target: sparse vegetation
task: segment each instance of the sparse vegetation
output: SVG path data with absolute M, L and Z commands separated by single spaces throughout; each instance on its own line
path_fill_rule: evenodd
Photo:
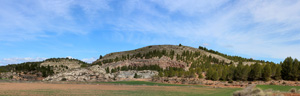
M 293 88 L 297 90 L 298 89 L 299 91 L 300 87 L 300 86 L 290 86 L 276 85 L 257 85 L 255 86 L 264 90 L 271 89 L 275 91 L 286 92 L 290 92 L 290 88 L 291 89 Z
M 167 66 L 165 69 L 160 68 L 159 64 L 153 65 L 132 65 L 113 68 L 105 68 L 107 73 L 112 73 L 120 71 L 137 70 L 154 70 L 159 72 L 158 76 L 163 77 L 171 77 L 194 78 L 203 78 L 202 73 L 206 73 L 205 75 L 207 80 L 211 80 L 218 81 L 216 80 L 229 81 L 252 81 L 261 80 L 268 81 L 273 79 L 278 80 L 282 79 L 285 80 L 296 80 L 300 79 L 300 68 L 299 61 L 290 57 L 286 58 L 283 63 L 277 64 L 271 62 L 267 62 L 259 60 L 248 59 L 239 57 L 231 56 L 226 55 L 213 50 L 208 50 L 207 48 L 199 46 L 199 49 L 222 56 L 231 60 L 234 60 L 229 63 L 223 60 L 214 56 L 207 55 L 196 49 L 194 50 L 179 50 L 154 49 L 150 51 L 145 50 L 145 52 L 139 52 L 135 54 L 123 54 L 112 59 L 107 59 L 100 55 L 101 61 L 98 61 L 92 64 L 101 66 L 109 63 L 127 60 L 136 59 L 145 59 L 160 58 L 164 56 L 170 58 L 175 61 L 183 62 L 187 65 L 178 67 Z M 0 67 L 0 72 L 11 72 L 9 71 L 18 72 L 23 72 L 27 73 L 32 71 L 41 72 L 43 77 L 46 77 L 54 74 L 53 69 L 54 66 L 40 66 L 41 62 L 25 62 L 27 63 L 15 64 Z M 64 58 L 51 58 L 42 62 L 50 61 L 48 62 L 59 62 L 63 60 L 75 61 L 80 63 L 82 67 L 88 67 L 91 65 L 84 62 L 76 59 Z M 247 65 L 242 64 L 246 61 L 256 62 L 255 64 Z M 67 69 L 69 68 L 66 66 L 57 66 Z M 233 61 L 239 61 L 237 65 L 234 64 Z M 149 46 L 146 48 L 153 48 L 153 46 Z M 185 48 L 186 46 L 179 45 L 183 46 L 180 48 Z M 188 67 L 188 71 L 184 69 Z

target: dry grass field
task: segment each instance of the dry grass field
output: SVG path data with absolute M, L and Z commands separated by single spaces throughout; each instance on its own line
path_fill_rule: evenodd
M 0 96 L 14 96 L 18 95 L 25 96 L 200 96 L 198 95 L 205 96 L 229 96 L 235 91 L 240 89 L 238 88 L 215 88 L 199 86 L 186 86 L 178 85 L 180 86 L 172 85 L 171 86 L 165 85 L 153 85 L 141 84 L 141 83 L 132 85 L 128 84 L 116 83 L 105 83 L 83 84 L 61 84 L 39 83 L 26 83 L 6 82 L 1 82 L 0 85 Z

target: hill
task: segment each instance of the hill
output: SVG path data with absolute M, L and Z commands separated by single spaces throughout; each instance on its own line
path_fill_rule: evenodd
M 226 81 L 230 82 L 237 81 L 253 81 L 286 80 L 296 80 L 300 79 L 300 74 L 296 74 L 300 72 L 299 63 L 297 59 L 287 58 L 282 64 L 276 64 L 272 62 L 266 62 L 262 60 L 256 60 L 244 58 L 237 56 L 230 56 L 213 50 L 209 50 L 204 47 L 195 48 L 181 45 L 154 45 L 128 51 L 118 52 L 108 54 L 100 58 L 91 64 L 86 63 L 76 59 L 62 58 L 53 58 L 38 62 L 29 62 L 18 64 L 14 64 L 0 67 L 1 77 L 2 78 L 18 80 L 24 80 L 21 78 L 26 78 L 29 80 L 42 80 L 36 78 L 39 77 L 46 81 L 119 81 L 126 80 L 145 79 L 157 82 L 179 83 L 200 84 L 198 83 L 212 84 L 205 80 L 222 81 Z
M 43 61 L 37 62 L 28 62 L 17 64 L 10 64 L 6 66 L 0 66 L 0 78 L 5 79 L 24 80 L 41 80 L 46 77 L 50 75 L 52 75 L 69 70 L 88 66 L 88 64 L 82 61 L 76 59 L 66 58 L 51 58 Z
M 193 63 L 194 62 L 198 62 L 202 64 L 206 62 L 213 64 L 228 64 L 226 65 L 232 64 L 237 65 L 240 61 L 244 64 L 250 65 L 255 63 L 258 62 L 262 63 L 265 61 L 260 61 L 256 60 L 243 58 L 238 56 L 231 56 L 224 54 L 220 53 L 217 51 L 209 50 L 204 47 L 199 46 L 199 49 L 195 48 L 186 46 L 178 45 L 151 45 L 153 46 L 149 46 L 133 50 L 120 52 L 111 53 L 104 56 L 104 57 L 100 56 L 100 58 L 91 64 L 96 65 L 100 65 L 104 67 L 108 67 L 112 68 L 132 65 L 139 66 L 146 65 L 157 64 L 164 69 L 167 67 L 172 67 L 183 68 L 187 71 Z

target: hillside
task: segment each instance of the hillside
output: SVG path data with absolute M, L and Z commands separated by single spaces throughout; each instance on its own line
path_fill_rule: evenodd
M 213 50 L 209 50 L 204 47 L 195 48 L 181 45 L 154 45 L 128 51 L 112 53 L 102 56 L 97 60 L 91 64 L 86 63 L 76 59 L 62 58 L 53 58 L 38 62 L 29 62 L 4 66 L 0 66 L 0 77 L 2 78 L 18 80 L 39 80 L 43 79 L 45 81 L 116 81 L 140 79 L 145 79 L 157 82 L 180 83 L 196 84 L 203 83 L 211 84 L 204 80 L 222 81 L 226 81 L 230 82 L 235 81 L 252 81 L 287 80 L 296 80 L 300 79 L 300 76 L 296 74 L 298 71 L 298 60 L 294 59 L 290 57 L 281 64 L 276 64 L 272 62 L 266 62 L 262 60 L 256 60 L 244 58 L 237 56 L 230 56 Z
M 244 58 L 236 56 L 229 56 L 212 50 L 208 50 L 205 48 L 200 46 L 198 49 L 196 48 L 186 46 L 172 45 L 151 45 L 153 46 L 149 46 L 133 50 L 120 52 L 111 53 L 99 58 L 99 59 L 92 63 L 92 64 L 97 65 L 101 65 L 104 67 L 110 67 L 112 68 L 125 66 L 132 65 L 142 66 L 143 64 L 148 65 L 159 64 L 159 66 L 165 69 L 167 67 L 180 67 L 185 69 L 188 70 L 192 64 L 192 63 L 196 61 L 202 63 L 208 62 L 208 58 L 213 60 L 209 60 L 209 63 L 214 64 L 220 64 L 218 63 L 227 64 L 232 64 L 236 65 L 240 62 L 241 62 L 246 65 L 250 65 L 256 63 L 254 62 L 259 62 L 261 63 L 263 61 L 260 61 L 249 59 Z
M 88 66 L 88 64 L 82 61 L 76 59 L 64 58 L 51 58 L 43 61 L 37 62 L 28 62 L 17 64 L 10 64 L 6 66 L 0 66 L 0 78 L 4 79 L 23 80 L 41 80 L 46 77 L 52 75 L 74 69 Z

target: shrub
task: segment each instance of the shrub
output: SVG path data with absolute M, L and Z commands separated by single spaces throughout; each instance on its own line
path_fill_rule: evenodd
M 294 93 L 298 92 L 297 91 L 297 89 L 295 88 L 291 88 L 289 91 L 289 92 Z
M 272 94 L 272 92 L 264 92 L 262 89 L 258 88 L 253 88 L 255 89 L 246 89 L 237 91 L 233 93 L 233 96 L 271 96 Z
M 136 72 L 134 75 L 134 78 L 141 78 L 141 76 L 139 74 L 138 76 Z
M 67 81 L 67 79 L 66 78 L 62 78 L 61 81 Z

